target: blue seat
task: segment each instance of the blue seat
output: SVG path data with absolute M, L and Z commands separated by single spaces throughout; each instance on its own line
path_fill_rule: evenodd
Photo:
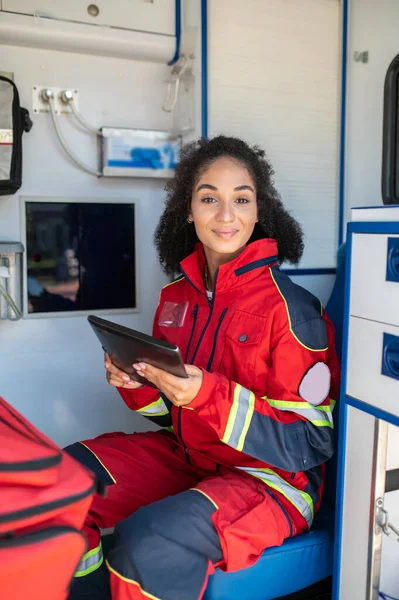
M 249 568 L 231 573 L 225 573 L 218 570 L 210 577 L 204 600 L 271 600 L 303 589 L 327 577 L 332 574 L 333 548 L 334 510 L 325 503 L 316 515 L 312 529 L 308 532 L 286 540 L 281 547 L 273 547 L 266 550 L 256 564 Z
M 334 537 L 336 465 L 336 453 L 326 466 L 326 483 L 323 502 L 310 531 L 293 538 L 288 539 L 279 547 L 268 548 L 253 567 L 227 574 L 218 569 L 210 578 L 203 600 L 273 600 L 301 590 L 324 579 L 333 573 L 333 551 Z M 333 322 L 336 330 L 337 357 L 341 358 L 345 269 L 345 247 L 341 247 L 338 252 L 337 261 L 337 276 L 330 299 L 325 309 Z M 335 436 L 337 440 L 338 420 L 338 410 L 334 409 Z

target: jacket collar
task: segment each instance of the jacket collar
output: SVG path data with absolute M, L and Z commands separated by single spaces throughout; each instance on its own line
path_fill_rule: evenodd
M 271 266 L 275 265 L 278 260 L 278 255 L 277 242 L 273 239 L 264 239 L 248 244 L 241 254 L 233 260 L 225 264 L 220 266 L 216 272 L 216 281 L 215 290 L 220 293 L 236 287 L 242 286 L 258 276 Z M 182 273 L 192 286 L 202 293 L 206 294 L 203 278 L 206 260 L 202 243 L 198 243 L 195 248 L 194 252 L 186 258 L 180 264 Z

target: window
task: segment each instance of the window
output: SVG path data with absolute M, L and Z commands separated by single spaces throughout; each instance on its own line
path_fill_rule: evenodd
M 45 201 L 34 199 L 25 199 L 28 313 L 50 313 L 54 312 L 132 309 L 137 307 L 135 276 L 135 207 L 133 203 L 98 202 L 56 201 Z
M 382 181 L 382 196 L 384 204 L 399 204 L 399 55 L 397 55 L 391 63 L 386 74 L 384 90 L 383 142 Z

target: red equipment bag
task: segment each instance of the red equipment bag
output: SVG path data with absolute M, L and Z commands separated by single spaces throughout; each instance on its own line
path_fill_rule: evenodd
M 92 498 L 97 489 L 97 483 L 93 474 L 54 444 L 0 397 L 0 597 L 11 600 L 65 600 L 71 580 L 82 556 L 86 551 L 86 540 L 80 530 L 90 506 Z

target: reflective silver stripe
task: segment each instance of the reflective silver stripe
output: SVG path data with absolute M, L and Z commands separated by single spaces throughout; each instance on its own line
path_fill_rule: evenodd
M 274 407 L 278 410 L 286 411 L 290 411 L 302 416 L 307 420 L 311 422 L 316 422 L 316 424 L 321 421 L 328 421 L 332 426 L 333 422 L 332 415 L 330 411 L 322 411 L 315 409 L 307 409 L 309 408 L 303 409 L 296 408 L 294 409 L 290 408 Z M 323 423 L 318 423 L 321 425 Z
M 169 414 L 169 410 L 161 397 L 159 399 L 145 407 L 141 408 L 137 412 L 144 416 L 163 416 Z
M 312 498 L 306 492 L 302 492 L 289 484 L 270 469 L 262 469 L 243 467 L 237 467 L 238 469 L 260 479 L 269 486 L 283 494 L 297 509 L 302 515 L 310 528 L 313 522 L 314 510 Z
M 103 560 L 103 553 L 101 544 L 96 548 L 86 553 L 80 562 L 75 573 L 75 577 L 83 576 L 95 570 L 102 564 Z
M 254 393 L 236 383 L 234 394 L 234 398 L 226 427 L 222 440 L 223 442 L 236 449 L 242 451 L 254 411 L 255 399 Z
M 231 447 L 237 448 L 244 426 L 246 419 L 247 414 L 250 407 L 249 401 L 250 399 L 250 391 L 245 388 L 241 387 L 239 394 L 238 403 L 238 408 L 235 420 L 231 434 L 228 443 Z

